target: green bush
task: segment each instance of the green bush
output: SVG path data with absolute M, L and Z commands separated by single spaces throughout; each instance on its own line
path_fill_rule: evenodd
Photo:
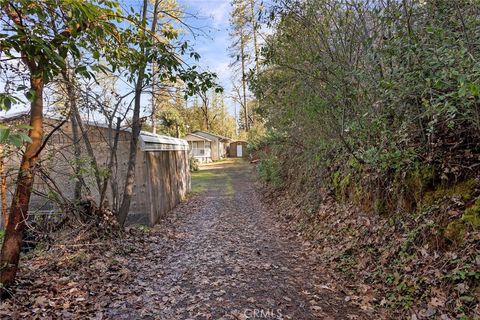
M 361 186 L 360 196 L 367 202 L 378 202 L 374 207 L 396 210 L 398 199 L 401 207 L 407 210 L 415 209 L 424 193 L 437 190 L 437 185 L 450 186 L 476 177 L 474 170 L 469 170 L 477 165 L 480 147 L 480 46 L 471 45 L 480 41 L 478 10 L 478 1 L 370 1 L 368 6 L 363 0 L 341 1 L 304 0 L 293 15 L 287 5 L 272 15 L 273 31 L 266 43 L 264 65 L 252 88 L 259 100 L 259 114 L 264 118 L 266 134 L 249 141 L 251 149 L 267 149 L 280 160 L 282 175 L 289 187 L 298 187 L 303 192 L 320 188 L 333 189 L 338 195 L 348 193 Z M 272 179 L 269 167 L 273 165 L 269 159 L 259 168 L 267 179 Z M 471 225 L 477 223 L 471 209 L 466 216 Z M 360 171 L 347 164 L 352 161 L 361 166 Z
M 267 132 L 257 136 L 249 137 L 247 148 L 247 151 L 250 153 L 256 152 L 261 150 L 267 146 L 278 145 L 284 143 L 285 139 L 285 135 L 281 134 L 274 130 L 268 130 Z
M 192 157 L 192 158 L 189 159 L 189 161 L 190 171 L 193 172 L 199 171 L 199 163 L 198 159 L 196 159 Z
M 260 161 L 257 168 L 259 176 L 262 180 L 269 184 L 276 189 L 281 188 L 283 184 L 283 181 L 281 175 L 281 168 L 277 158 L 271 155 L 264 155 Z

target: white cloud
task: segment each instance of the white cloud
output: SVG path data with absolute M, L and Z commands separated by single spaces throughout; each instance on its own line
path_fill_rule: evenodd
M 228 62 L 223 62 L 221 63 L 217 63 L 213 69 L 212 71 L 216 73 L 222 84 L 226 86 L 231 82 L 232 71 L 230 67 Z
M 187 9 L 187 11 L 196 10 L 203 16 L 208 17 L 212 20 L 211 27 L 217 28 L 224 25 L 228 22 L 230 10 L 230 4 L 229 0 L 184 0 L 182 2 Z
M 218 27 L 228 22 L 230 6 L 228 2 L 226 0 L 223 4 L 214 6 L 213 8 L 209 8 L 208 12 L 204 12 L 213 18 L 213 25 L 214 27 Z

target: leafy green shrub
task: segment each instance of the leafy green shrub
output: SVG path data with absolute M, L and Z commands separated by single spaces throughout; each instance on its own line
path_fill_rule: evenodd
M 192 158 L 189 159 L 189 161 L 190 171 L 193 172 L 199 171 L 199 163 L 198 159 L 196 159 L 192 157 Z
M 271 155 L 264 155 L 260 161 L 257 168 L 258 173 L 260 178 L 267 183 L 268 183 L 273 187 L 277 189 L 282 187 L 283 181 L 281 175 L 281 168 L 277 158 Z
M 13 145 L 17 147 L 17 148 L 21 148 L 24 143 L 31 143 L 31 138 L 24 132 L 21 130 L 27 130 L 32 127 L 25 125 L 14 126 L 10 127 L 0 124 L 0 145 Z
M 373 0 L 366 6 L 362 0 L 346 1 L 328 1 L 306 0 L 293 15 L 289 14 L 291 8 L 281 6 L 272 16 L 273 31 L 265 48 L 264 69 L 254 82 L 253 89 L 259 99 L 259 114 L 263 117 L 267 133 L 249 141 L 249 148 L 273 152 L 280 160 L 283 176 L 289 187 L 302 186 L 303 190 L 333 189 L 337 195 L 352 200 L 347 195 L 358 189 L 358 198 L 373 203 L 376 212 L 393 212 L 399 208 L 411 211 L 421 204 L 428 204 L 429 200 L 449 195 L 436 191 L 440 185 L 448 187 L 477 177 L 474 171 L 480 152 L 480 111 L 478 107 L 480 99 L 480 47 L 470 45 L 480 41 L 478 11 L 478 4 L 473 1 L 418 1 L 406 2 Z M 472 226 L 476 224 L 475 216 L 470 210 L 467 219 Z M 352 160 L 362 168 L 358 170 L 347 164 Z
M 260 135 L 254 135 L 252 134 L 249 138 L 247 148 L 247 152 L 252 153 L 261 150 L 265 147 L 274 145 L 281 144 L 285 141 L 285 136 L 274 130 L 269 130 L 265 133 Z

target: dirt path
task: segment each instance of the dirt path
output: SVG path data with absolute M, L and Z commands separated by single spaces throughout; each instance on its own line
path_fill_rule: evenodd
M 148 319 L 347 319 L 361 319 L 361 313 L 328 290 L 322 287 L 322 282 L 312 273 L 306 255 L 297 249 L 302 245 L 285 239 L 277 225 L 262 206 L 254 189 L 250 165 L 238 162 L 233 164 L 213 165 L 194 176 L 193 187 L 198 195 L 178 208 L 177 212 L 181 217 L 174 222 L 173 240 L 169 243 L 148 243 L 151 247 L 149 256 L 134 261 L 139 276 L 135 282 L 139 289 L 137 298 L 130 304 L 119 301 L 118 308 L 110 307 L 107 316 L 123 319 L 143 318 Z M 156 261 L 157 265 L 150 265 L 147 261 Z M 154 278 L 150 268 L 155 268 Z M 162 233 L 162 226 L 155 230 Z
M 285 226 L 276 221 L 261 203 L 253 185 L 252 169 L 249 164 L 238 162 L 215 164 L 194 175 L 193 186 L 195 196 L 180 205 L 163 221 L 147 233 L 132 228 L 128 236 L 117 239 L 105 246 L 96 247 L 96 243 L 43 252 L 22 259 L 22 268 L 13 298 L 0 304 L 0 319 L 159 319 L 163 320 L 210 319 L 373 319 L 345 301 L 344 297 L 326 287 L 317 261 L 303 249 L 302 243 L 285 230 Z

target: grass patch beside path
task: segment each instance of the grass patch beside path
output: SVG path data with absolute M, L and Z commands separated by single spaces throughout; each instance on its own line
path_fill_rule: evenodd
M 218 161 L 200 165 L 200 170 L 192 173 L 192 193 L 196 194 L 211 190 L 212 191 L 219 191 L 222 193 L 229 195 L 233 195 L 235 191 L 233 183 L 232 170 L 234 168 L 243 166 L 249 164 L 243 158 L 229 158 Z
M 192 175 L 192 193 L 199 193 L 205 191 L 209 186 L 212 182 L 212 180 L 216 179 L 218 178 L 218 174 L 216 174 L 212 171 L 204 170 L 200 170 L 202 171 L 193 172 Z

